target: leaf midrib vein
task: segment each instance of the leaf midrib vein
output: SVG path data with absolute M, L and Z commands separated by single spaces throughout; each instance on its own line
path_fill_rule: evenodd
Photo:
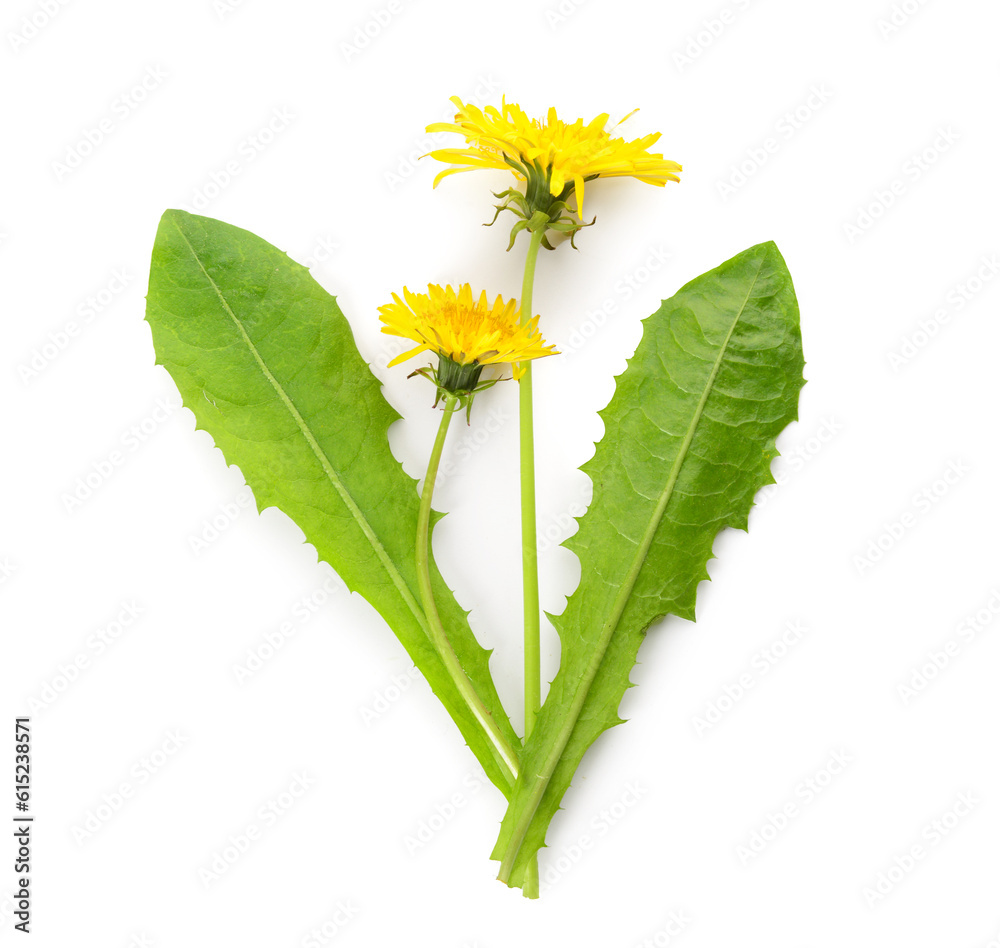
M 515 826 L 502 865 L 512 868 L 534 816 L 574 730 L 580 714 L 608 647 L 626 606 L 673 492 L 680 471 L 694 437 L 735 329 L 741 318 L 758 279 L 766 256 L 765 252 L 761 257 L 755 274 L 722 344 L 674 463 L 671 468 L 656 508 L 633 560 L 625 581 L 619 588 L 619 592 L 584 675 L 580 678 L 570 710 L 557 734 L 552 748 L 539 770 L 521 817 Z M 513 860 L 509 859 L 511 848 L 517 846 Z
M 406 604 L 423 630 L 427 633 L 426 620 L 412 593 L 382 544 L 377 535 L 316 439 L 310 428 L 281 385 L 270 371 L 241 323 L 233 311 L 218 285 L 208 272 L 179 224 L 173 221 L 175 228 L 236 328 L 261 371 L 295 422 L 323 469 L 328 479 L 358 524 Z

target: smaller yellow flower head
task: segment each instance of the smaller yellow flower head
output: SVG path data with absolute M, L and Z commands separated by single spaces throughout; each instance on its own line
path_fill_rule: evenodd
M 522 325 L 516 300 L 505 301 L 499 294 L 491 306 L 484 290 L 475 301 L 469 284 L 462 284 L 456 292 L 452 286 L 428 285 L 428 294 L 416 294 L 403 287 L 403 300 L 394 292 L 392 303 L 379 307 L 380 318 L 384 324 L 381 332 L 414 340 L 419 345 L 392 360 L 388 366 L 394 366 L 424 351 L 431 350 L 459 365 L 478 366 L 511 362 L 514 379 L 524 375 L 526 361 L 558 353 L 554 347 L 545 343 L 538 328 L 538 315 Z
M 571 190 L 576 194 L 578 214 L 582 215 L 585 181 L 600 177 L 632 177 L 649 184 L 663 186 L 668 181 L 678 181 L 681 165 L 648 150 L 661 136 L 657 132 L 629 142 L 611 135 L 617 126 L 607 129 L 608 113 L 600 115 L 587 124 L 581 118 L 569 124 L 559 119 L 554 108 L 550 108 L 545 120 L 530 119 L 519 106 L 502 100 L 501 109 L 490 106 L 483 110 L 452 97 L 457 110 L 454 123 L 437 123 L 427 126 L 427 132 L 454 132 L 463 136 L 470 147 L 465 149 L 441 149 L 430 152 L 433 158 L 456 165 L 438 173 L 434 185 L 449 174 L 483 168 L 512 170 L 520 178 L 531 178 L 535 172 L 545 175 L 551 196 L 566 198 Z

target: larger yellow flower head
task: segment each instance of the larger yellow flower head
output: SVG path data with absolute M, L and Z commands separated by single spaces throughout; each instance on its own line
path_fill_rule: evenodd
M 402 299 L 394 292 L 391 303 L 378 307 L 384 333 L 411 339 L 419 344 L 392 360 L 388 366 L 393 366 L 429 349 L 440 355 L 440 365 L 434 377 L 440 388 L 453 393 L 474 391 L 479 383 L 479 376 L 484 366 L 510 362 L 515 380 L 523 375 L 528 361 L 557 353 L 554 347 L 545 343 L 538 328 L 538 315 L 523 323 L 515 299 L 505 301 L 499 294 L 491 305 L 484 290 L 475 301 L 470 284 L 462 284 L 457 291 L 451 286 L 429 285 L 427 294 L 412 293 L 404 287 Z
M 502 100 L 501 109 L 489 106 L 484 111 L 453 96 L 452 101 L 458 110 L 454 123 L 437 123 L 427 126 L 427 132 L 454 132 L 463 136 L 470 147 L 463 149 L 439 149 L 430 153 L 433 158 L 455 165 L 436 175 L 434 185 L 449 174 L 481 168 L 511 169 L 520 179 L 528 180 L 528 198 L 532 197 L 532 185 L 543 186 L 553 200 L 564 201 L 575 192 L 577 212 L 582 216 L 585 182 L 600 177 L 632 177 L 649 184 L 663 186 L 668 181 L 678 181 L 681 165 L 649 150 L 661 136 L 657 132 L 632 141 L 611 137 L 617 125 L 608 130 L 609 115 L 605 113 L 585 124 L 582 118 L 569 124 L 559 119 L 554 108 L 550 108 L 545 121 L 529 118 L 519 106 Z

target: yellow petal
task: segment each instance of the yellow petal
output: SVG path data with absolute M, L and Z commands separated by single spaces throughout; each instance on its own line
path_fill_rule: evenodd
M 431 348 L 429 344 L 424 343 L 398 356 L 388 363 L 388 367 L 393 367 L 410 358 L 418 354 Z

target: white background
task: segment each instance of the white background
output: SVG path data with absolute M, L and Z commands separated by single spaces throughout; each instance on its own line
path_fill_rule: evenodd
M 155 4 L 12 0 L 1 15 L 5 134 L 0 263 L 4 290 L 3 643 L 0 680 L 5 727 L 34 708 L 34 944 L 125 946 L 475 945 L 902 946 L 985 947 L 1000 936 L 998 708 L 997 415 L 997 8 L 985 0 L 813 3 L 784 0 L 468 4 L 459 0 L 394 0 L 393 4 L 190 0 Z M 682 182 L 658 190 L 630 180 L 592 183 L 586 200 L 599 223 L 540 261 L 534 306 L 563 355 L 538 364 L 540 529 L 559 542 L 588 497 L 579 467 L 602 432 L 597 416 L 639 338 L 641 319 L 686 281 L 759 240 L 776 240 L 797 283 L 809 382 L 773 469 L 782 486 L 761 492 L 749 532 L 720 535 L 694 623 L 670 619 L 651 630 L 622 711 L 632 721 L 604 736 L 587 757 L 550 832 L 538 903 L 495 883 L 491 851 L 503 803 L 390 632 L 363 600 L 349 595 L 281 513 L 249 509 L 243 480 L 195 426 L 154 355 L 143 313 L 150 247 L 161 211 L 183 206 L 252 230 L 304 262 L 340 302 L 389 398 L 408 418 L 392 429 L 394 451 L 418 478 L 437 422 L 426 383 L 389 369 L 375 308 L 401 287 L 456 280 L 516 295 L 525 246 L 504 254 L 509 221 L 484 229 L 502 173 L 460 174 L 433 190 L 425 124 L 450 117 L 449 95 L 495 103 L 503 93 L 538 115 L 552 103 L 567 118 L 642 109 L 622 130 L 628 138 L 659 129 L 663 154 L 684 164 Z M 479 400 L 472 429 L 454 428 L 435 551 L 493 659 L 499 690 L 520 727 L 514 387 L 498 386 Z M 543 607 L 558 613 L 576 580 L 575 558 L 543 542 Z M 12 942 L 13 841 L 3 834 L 0 940 Z M 215 880 L 204 873 L 251 826 L 259 838 Z M 235 671 L 272 636 L 283 646 L 242 682 Z M 778 645 L 790 621 L 806 629 L 791 647 Z M 789 804 L 794 814 L 779 833 L 768 819 Z M 82 503 L 67 503 L 88 476 L 97 485 Z M 559 662 L 551 636 L 544 647 L 547 678 Z M 9 780 L 0 815 L 14 814 Z M 614 318 L 593 316 L 610 299 Z

